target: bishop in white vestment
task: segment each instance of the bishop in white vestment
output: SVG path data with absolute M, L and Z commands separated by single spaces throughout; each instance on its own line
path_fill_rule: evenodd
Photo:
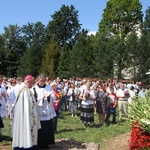
M 34 96 L 30 89 L 33 86 L 34 82 L 34 78 L 30 75 L 29 75 L 25 77 L 25 85 L 18 94 L 14 108 L 13 112 L 12 133 L 12 137 L 13 141 L 12 142 L 12 146 L 14 149 L 15 150 L 26 149 L 33 150 L 37 149 L 38 130 L 41 126 L 40 127 L 40 122 L 38 118 L 38 111 L 36 101 Z

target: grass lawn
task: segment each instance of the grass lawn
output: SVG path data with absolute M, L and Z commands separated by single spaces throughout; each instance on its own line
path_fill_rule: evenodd
M 62 115 L 59 117 L 58 122 L 58 131 L 55 135 L 55 139 L 71 139 L 75 140 L 79 142 L 92 142 L 99 143 L 101 146 L 102 147 L 104 142 L 105 142 L 119 135 L 130 132 L 131 128 L 128 122 L 126 121 L 119 122 L 118 119 L 118 115 L 117 118 L 117 124 L 110 124 L 109 126 L 105 126 L 105 125 L 101 127 L 100 128 L 99 123 L 97 115 L 96 114 L 94 120 L 95 120 L 94 124 L 91 125 L 84 129 L 83 126 L 83 125 L 80 121 L 80 112 L 78 112 L 78 117 L 71 117 L 71 116 L 70 112 L 66 111 L 62 111 Z M 3 142 L 0 142 L 0 146 L 1 146 L 7 143 L 7 142 L 10 143 L 10 120 L 7 118 L 4 119 L 4 124 L 5 126 L 3 130 L 4 140 Z M 11 148 L 11 143 L 10 145 L 10 150 Z M 111 118 L 110 119 L 111 121 Z
M 83 128 L 83 124 L 80 121 L 80 112 L 78 113 L 78 117 L 71 117 L 71 114 L 67 111 L 63 111 L 62 114 L 63 115 L 59 117 L 58 122 L 58 131 L 56 135 L 55 136 L 56 139 L 73 139 L 80 142 L 93 142 L 98 143 L 102 146 L 104 142 L 113 138 L 119 135 L 130 132 L 131 128 L 128 122 L 129 121 L 125 121 L 119 122 L 117 118 L 117 124 L 111 124 L 108 126 L 103 125 L 105 126 L 100 127 L 99 124 L 98 116 L 96 114 L 94 120 L 95 120 L 94 124 L 93 124 L 86 128 Z M 111 118 L 110 119 L 111 121 Z

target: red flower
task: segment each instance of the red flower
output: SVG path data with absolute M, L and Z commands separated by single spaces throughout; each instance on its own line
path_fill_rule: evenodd
M 133 122 L 132 129 L 130 136 L 129 145 L 130 150 L 137 150 L 145 148 L 150 148 L 150 133 L 146 132 L 140 128 L 141 125 L 137 122 Z
M 55 93 L 56 99 L 61 99 L 63 95 L 63 93 L 58 91 L 56 92 Z

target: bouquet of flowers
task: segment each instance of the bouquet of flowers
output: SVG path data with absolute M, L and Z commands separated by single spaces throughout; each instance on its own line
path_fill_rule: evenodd
M 56 93 L 55 91 L 56 101 L 53 102 L 54 109 L 57 110 L 59 109 L 59 105 L 63 95 L 63 92 L 57 91 Z
M 58 91 L 57 91 L 55 95 L 56 97 L 56 99 L 62 99 L 63 93 L 64 92 Z
M 124 93 L 125 97 L 128 98 L 130 97 L 129 91 L 127 90 L 125 90 Z
M 90 93 L 88 92 L 89 91 L 85 92 L 84 96 L 86 100 L 87 99 L 90 97 Z
M 139 97 L 138 97 L 134 100 L 133 100 L 132 104 L 130 104 L 131 109 L 130 110 L 128 115 L 130 120 L 132 124 L 132 130 L 130 136 L 129 144 L 130 150 L 138 150 L 143 149 L 147 150 L 150 149 L 150 116 L 149 118 L 150 110 L 150 97 L 143 98 Z

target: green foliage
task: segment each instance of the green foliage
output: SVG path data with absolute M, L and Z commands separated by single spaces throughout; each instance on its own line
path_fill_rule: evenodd
M 94 59 L 92 61 L 94 65 L 94 69 L 95 77 L 101 77 L 99 78 L 104 79 L 109 78 L 113 76 L 113 61 L 114 59 L 112 46 L 111 44 L 106 37 L 101 34 L 100 34 L 96 36 L 97 41 L 96 46 L 95 46 L 93 51 Z
M 17 25 L 10 25 L 4 28 L 4 34 L 0 36 L 0 73 L 6 76 L 10 77 L 18 75 L 24 75 L 28 73 L 32 73 L 36 76 L 39 72 L 43 72 L 53 78 L 57 76 L 57 75 L 62 78 L 77 77 L 95 77 L 103 79 L 116 77 L 123 78 L 122 69 L 133 68 L 132 73 L 135 80 L 140 80 L 147 85 L 148 81 L 148 77 L 145 73 L 149 70 L 150 54 L 150 24 L 150 6 L 146 11 L 146 16 L 142 28 L 142 33 L 140 38 L 136 37 L 135 31 L 141 31 L 142 14 L 140 0 L 109 0 L 104 10 L 103 17 L 99 24 L 99 29 L 96 35 L 87 36 L 87 30 L 81 30 L 81 24 L 79 24 L 78 16 L 78 12 L 73 5 L 69 6 L 62 5 L 62 7 L 51 16 L 52 19 L 46 27 L 41 22 L 33 23 L 29 23 L 20 27 Z M 44 56 L 43 53 L 43 48 L 44 50 Z M 56 47 L 59 45 L 59 48 Z M 56 43 L 57 40 L 58 45 Z
M 4 47 L 5 52 L 5 56 L 4 58 L 6 59 L 4 63 L 5 69 L 6 67 L 6 72 L 4 72 L 5 76 L 12 77 L 16 76 L 17 74 L 17 70 L 20 63 L 20 57 L 22 57 L 24 52 L 26 48 L 25 44 L 20 34 L 21 34 L 20 27 L 19 27 L 16 25 L 9 25 L 9 27 L 4 27 L 4 32 L 3 36 L 5 40 L 5 49 Z
M 0 74 L 4 74 L 4 76 L 7 72 L 7 68 L 6 65 L 7 67 L 6 61 L 7 63 L 6 57 L 6 53 L 5 44 L 5 40 L 3 36 L 1 34 L 0 36 Z
M 113 63 L 105 63 L 110 65 L 114 70 L 111 69 L 111 73 L 109 72 L 107 73 L 112 74 L 112 77 L 116 75 L 119 79 L 123 77 L 122 70 L 126 68 L 128 68 L 128 57 L 129 51 L 126 45 L 126 38 L 130 32 L 131 33 L 134 29 L 140 28 L 142 15 L 141 9 L 142 7 L 139 1 L 140 0 L 122 0 L 121 2 L 118 0 L 109 0 L 107 3 L 106 7 L 104 10 L 103 17 L 99 24 L 99 31 L 100 35 L 103 35 L 104 37 L 109 39 L 108 44 L 103 50 L 103 53 L 107 52 L 108 56 L 105 56 L 105 57 L 107 61 L 106 62 L 111 59 L 113 59 Z M 134 66 L 135 68 L 135 64 L 131 64 Z M 110 68 L 105 69 L 108 71 L 109 69 Z
M 25 42 L 27 47 L 29 47 L 33 45 L 34 43 L 38 43 L 40 46 L 44 46 L 44 43 L 46 32 L 45 24 L 44 26 L 41 22 L 38 22 L 34 23 L 28 23 L 27 25 L 23 25 L 21 29 L 22 33 L 22 37 L 24 41 Z
M 144 98 L 140 97 L 136 97 L 135 100 L 134 98 L 132 104 L 128 106 L 130 106 L 130 109 L 128 110 L 130 110 L 128 114 L 130 122 L 132 123 L 133 122 L 138 122 L 141 126 L 139 127 L 145 131 L 150 133 L 150 107 L 149 108 L 150 104 L 150 97 L 148 96 Z
M 150 32 L 150 6 L 149 6 L 145 13 L 146 13 L 145 19 L 143 20 L 145 20 L 143 24 L 143 29 L 145 32 L 145 34 L 149 32 Z
M 140 56 L 141 58 L 140 53 L 140 39 L 138 37 L 136 32 L 134 31 L 127 37 L 126 46 L 127 44 L 126 50 L 129 55 L 125 56 L 127 57 L 127 66 L 125 67 L 129 68 L 132 67 L 132 69 L 130 69 L 130 72 L 133 77 L 134 77 L 133 79 L 134 81 L 138 80 L 138 75 L 139 77 L 137 66 L 139 66 L 140 62 L 139 61 Z
M 37 76 L 39 73 L 41 66 L 42 59 L 43 53 L 43 51 L 42 50 L 45 45 L 44 44 L 45 30 L 45 26 L 40 22 L 38 22 L 34 24 L 33 23 L 29 23 L 21 28 L 22 34 L 22 38 L 25 44 L 26 44 L 26 48 L 23 57 L 21 57 L 21 61 L 19 66 L 18 67 L 17 74 L 23 76 L 27 74 L 31 74 L 35 76 Z
M 124 37 L 125 36 L 129 33 L 134 29 L 135 29 L 137 24 L 141 23 L 142 15 L 142 11 L 141 13 L 142 6 L 139 1 L 140 0 L 122 0 L 120 3 L 120 0 L 109 0 L 107 3 L 106 7 L 104 10 L 103 17 L 100 23 L 99 24 L 99 32 L 103 33 L 107 36 L 116 35 L 120 35 Z
M 70 54 L 69 53 L 70 49 L 67 48 L 67 44 L 65 43 L 63 47 L 61 49 L 61 53 L 59 59 L 59 60 L 58 64 L 59 62 L 58 67 L 58 76 L 61 78 L 69 78 L 70 76 L 69 67 L 68 67 L 70 64 L 69 65 L 70 61 Z
M 33 76 L 37 76 L 39 73 L 41 66 L 42 59 L 43 57 L 43 53 L 42 48 L 37 44 L 39 43 L 35 43 L 31 46 L 30 46 L 29 50 L 28 48 L 24 55 L 22 59 L 21 58 L 21 62 L 18 70 L 18 75 L 23 76 L 28 74 L 32 74 Z
M 150 34 L 145 35 L 147 36 L 143 35 L 142 35 L 140 43 L 139 55 L 138 60 L 139 58 L 139 71 L 137 75 L 138 79 L 139 80 L 143 82 L 143 84 L 147 84 L 148 86 L 149 82 L 148 75 L 145 74 L 148 72 L 149 68 L 150 57 L 150 53 L 149 48 L 150 50 L 150 43 L 149 45 L 150 39 L 149 41 L 150 35 Z
M 59 11 L 55 11 L 55 12 L 52 16 L 51 14 L 52 20 L 53 21 L 50 21 L 47 27 L 48 28 L 49 36 L 55 35 L 56 36 L 58 41 L 59 41 L 59 45 L 62 46 L 66 43 L 67 43 L 68 47 L 71 49 L 73 45 L 76 41 L 76 37 L 81 27 L 80 26 L 78 18 L 78 11 L 76 10 L 72 4 L 69 8 L 69 6 L 62 5 L 62 6 Z
M 53 37 L 50 42 L 44 50 L 44 54 L 42 60 L 41 72 L 42 72 L 48 76 L 52 77 L 50 78 L 55 78 L 57 76 L 58 72 L 58 66 L 60 53 L 60 49 L 58 44 L 54 37 Z
M 139 80 L 143 80 L 141 81 L 145 84 L 149 84 L 149 76 L 145 74 L 147 73 L 150 68 L 149 69 L 150 55 L 150 8 L 149 6 L 146 12 L 145 22 L 144 20 L 143 24 L 142 33 L 140 40 L 140 44 L 138 54 L 139 52 L 139 71 L 138 76 L 137 74 Z
M 93 56 L 92 50 L 93 52 L 91 41 L 89 37 L 88 36 L 86 31 L 83 31 L 79 34 L 77 42 L 73 47 L 73 49 L 70 53 L 70 62 L 69 67 L 70 71 L 69 69 L 71 75 L 75 77 L 79 77 L 77 76 L 84 77 L 88 77 L 92 76 L 92 73 L 94 72 L 90 72 L 90 69 L 93 68 L 92 60 Z

